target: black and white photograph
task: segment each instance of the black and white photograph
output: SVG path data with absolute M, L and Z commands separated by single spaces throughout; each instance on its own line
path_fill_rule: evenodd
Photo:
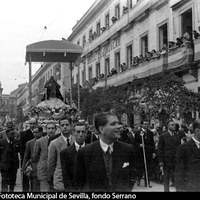
M 17 0 L 1 0 L 0 5 L 0 198 L 14 198 L 6 195 L 10 194 L 22 199 L 134 199 L 141 198 L 140 194 L 163 194 L 189 192 L 200 192 L 200 0 Z

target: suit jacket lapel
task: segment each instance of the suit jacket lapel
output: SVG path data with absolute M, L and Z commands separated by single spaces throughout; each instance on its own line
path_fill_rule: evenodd
M 116 167 L 116 165 L 117 167 L 121 158 L 119 149 L 118 142 L 115 142 L 113 146 L 113 151 L 112 155 L 113 163 L 113 169 L 117 168 Z
M 194 140 L 192 138 L 189 142 L 189 145 L 191 145 L 191 148 L 194 153 L 200 158 L 200 149 L 198 149 L 196 145 Z
M 67 147 L 67 145 L 62 136 L 59 136 L 57 140 L 59 150 L 64 149 L 62 148 Z
M 71 136 L 70 145 L 73 145 L 75 141 L 75 138 L 72 134 Z

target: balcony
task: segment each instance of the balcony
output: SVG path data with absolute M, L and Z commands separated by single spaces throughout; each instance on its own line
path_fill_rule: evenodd
M 194 71 L 194 67 L 196 67 L 196 63 L 192 61 L 193 54 L 191 54 L 192 50 L 185 47 L 180 47 L 169 52 L 161 55 L 160 58 L 155 58 L 148 61 L 144 61 L 136 66 L 132 66 L 130 67 L 126 70 L 105 79 L 105 78 L 98 81 L 93 87 L 95 89 L 98 87 L 112 86 L 114 85 L 115 86 L 130 82 L 136 79 L 141 79 L 161 72 L 165 69 L 171 70 L 174 71 L 186 71 L 190 74 L 191 70 Z M 200 56 L 200 39 L 198 44 L 199 46 L 198 56 Z
M 199 38 L 195 40 L 194 41 L 195 51 L 195 55 L 194 60 L 196 61 L 200 60 L 200 38 Z
M 193 60 L 193 51 L 192 49 L 188 49 L 184 47 L 179 47 L 181 48 L 178 48 L 168 53 L 168 69 L 173 69 L 184 65 L 188 63 L 188 62 L 192 62 Z
M 163 67 L 163 64 L 164 60 L 162 55 L 159 59 L 153 59 L 149 61 L 144 61 L 144 62 L 137 65 L 138 66 L 133 66 L 127 69 L 127 70 L 114 75 L 108 78 L 107 79 L 107 86 L 110 86 L 115 85 L 115 86 L 123 84 L 129 82 L 133 81 L 134 79 L 138 79 L 142 78 L 147 77 L 156 73 L 158 73 L 162 71 Z M 104 78 L 103 80 L 99 80 L 97 84 L 92 88 L 96 89 L 98 87 L 105 87 L 106 81 Z

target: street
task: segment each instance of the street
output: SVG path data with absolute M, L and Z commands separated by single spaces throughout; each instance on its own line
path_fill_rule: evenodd
M 150 188 L 144 187 L 144 182 L 142 179 L 140 186 L 135 185 L 133 191 L 134 192 L 164 192 L 164 188 L 162 184 L 158 184 L 154 182 L 151 182 L 151 184 L 152 188 Z M 18 171 L 16 184 L 15 188 L 15 192 L 21 192 L 22 190 L 21 183 L 20 172 L 20 168 Z M 173 192 L 175 192 L 175 188 L 174 187 L 170 187 L 170 191 Z

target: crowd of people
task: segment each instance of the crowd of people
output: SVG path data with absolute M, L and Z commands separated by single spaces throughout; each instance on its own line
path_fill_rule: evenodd
M 141 122 L 140 126 L 134 127 L 129 127 L 120 122 L 117 116 L 113 113 L 107 112 L 103 112 L 98 114 L 95 118 L 94 125 L 90 125 L 82 119 L 73 123 L 70 117 L 63 117 L 59 119 L 58 124 L 52 120 L 47 120 L 43 123 L 36 118 L 30 118 L 27 129 L 16 133 L 14 122 L 7 122 L 5 132 L 0 141 L 0 167 L 2 180 L 1 187 L 1 192 L 13 192 L 19 167 L 21 165 L 22 192 L 64 192 L 82 191 L 105 192 L 134 191 L 134 185 L 143 186 L 141 180 L 144 179 L 144 187 L 152 187 L 152 180 L 164 184 L 164 191 L 169 192 L 172 185 L 175 186 L 177 191 L 200 191 L 200 121 L 194 121 L 188 128 L 185 124 L 181 126 L 170 119 L 166 127 L 151 127 L 148 120 Z

